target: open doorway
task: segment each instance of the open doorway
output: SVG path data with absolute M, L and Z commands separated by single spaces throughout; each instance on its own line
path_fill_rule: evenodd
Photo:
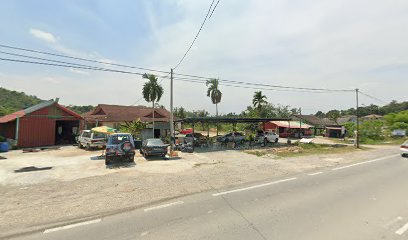
M 161 137 L 161 133 L 160 135 L 161 132 L 160 129 L 154 129 L 154 138 L 160 138 Z
M 77 120 L 66 120 L 58 121 L 57 119 L 56 123 L 55 136 L 55 144 L 71 144 L 75 143 L 75 138 L 79 130 L 79 121 Z

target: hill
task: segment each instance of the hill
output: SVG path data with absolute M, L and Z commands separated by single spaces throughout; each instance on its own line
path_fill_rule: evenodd
M 27 93 L 14 91 L 3 88 L 0 87 L 0 116 L 2 116 L 15 112 L 19 110 L 24 109 L 37 104 L 45 100 L 32 95 L 25 94 Z M 74 111 L 79 114 L 83 113 L 88 112 L 95 107 L 90 105 L 85 106 L 81 106 L 69 105 L 68 108 Z
M 26 93 L 22 92 L 13 91 L 3 88 L 0 87 L 0 116 L 6 115 L 14 112 L 31 106 L 39 103 L 43 101 L 43 100 L 35 96 L 24 94 Z

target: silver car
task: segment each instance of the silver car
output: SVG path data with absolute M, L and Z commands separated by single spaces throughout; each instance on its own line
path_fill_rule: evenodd
M 82 130 L 79 135 L 77 139 L 78 147 L 81 148 L 85 148 L 88 150 L 98 148 L 105 148 L 106 145 L 107 135 L 103 133 L 92 132 L 91 130 Z

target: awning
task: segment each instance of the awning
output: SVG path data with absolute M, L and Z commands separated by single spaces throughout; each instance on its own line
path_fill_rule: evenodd
M 341 132 L 342 128 L 343 127 L 326 127 L 326 129 L 333 130 L 340 130 Z
M 305 129 L 309 129 L 313 126 L 303 123 L 298 122 L 300 121 L 272 121 L 270 122 L 280 127 L 296 129 L 300 129 L 298 128 Z

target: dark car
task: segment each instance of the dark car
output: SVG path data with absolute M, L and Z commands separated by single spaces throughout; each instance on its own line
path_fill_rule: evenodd
M 122 162 L 134 162 L 135 150 L 134 142 L 132 137 L 131 134 L 125 133 L 117 133 L 109 135 L 106 147 L 105 164 L 108 165 L 113 162 L 121 161 Z
M 168 144 L 164 144 L 162 140 L 160 139 L 147 139 L 142 142 L 141 150 L 140 148 L 140 153 L 143 154 L 144 157 L 153 156 L 160 156 L 165 157 L 165 156 L 167 153 Z

